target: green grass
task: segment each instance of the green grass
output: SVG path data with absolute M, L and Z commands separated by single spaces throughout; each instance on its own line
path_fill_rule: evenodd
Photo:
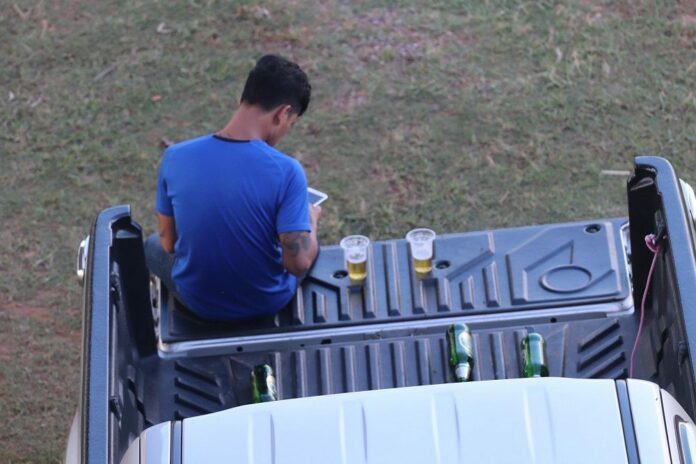
M 309 113 L 279 147 L 303 161 L 311 184 L 329 193 L 321 226 L 322 242 L 331 243 L 350 233 L 364 233 L 375 239 L 401 236 L 413 226 L 427 225 L 443 233 L 625 214 L 625 178 L 600 176 L 601 169 L 630 169 L 635 154 L 661 154 L 669 158 L 682 177 L 696 184 L 695 12 L 686 10 L 687 3 L 634 1 L 532 2 L 492 1 L 269 1 L 262 3 L 199 0 L 193 1 L 7 2 L 0 9 L 0 381 L 0 417 L 2 424 L 0 462 L 59 462 L 79 391 L 80 291 L 73 278 L 75 248 L 100 208 L 127 202 L 147 231 L 153 231 L 154 183 L 164 138 L 178 141 L 221 128 L 235 107 L 246 73 L 261 54 L 274 51 L 298 61 L 310 75 L 314 91 Z

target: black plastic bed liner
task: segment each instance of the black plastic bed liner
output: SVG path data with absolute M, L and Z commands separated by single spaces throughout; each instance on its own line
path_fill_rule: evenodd
M 128 399 L 139 407 L 145 424 L 213 412 L 251 402 L 250 368 L 265 362 L 274 368 L 280 399 L 449 382 L 454 381 L 447 363 L 446 327 L 453 322 L 467 322 L 472 329 L 475 355 L 473 381 L 520 377 L 522 366 L 520 342 L 529 329 L 540 332 L 546 339 L 550 376 L 625 379 L 637 324 L 633 310 L 622 231 L 625 218 L 442 236 L 436 242 L 435 268 L 431 277 L 421 281 L 412 270 L 405 240 L 374 243 L 368 281 L 362 286 L 354 286 L 343 276 L 343 258 L 339 247 L 324 247 L 318 262 L 293 304 L 274 318 L 242 324 L 211 324 L 192 318 L 179 308 L 172 311 L 172 298 L 161 305 L 161 355 L 145 359 L 125 373 Z
M 178 357 L 164 359 L 150 358 L 128 373 L 128 398 L 141 406 L 147 423 L 184 418 L 252 403 L 250 376 L 252 366 L 266 362 L 274 369 L 280 399 L 284 399 L 378 389 L 446 383 L 455 381 L 448 366 L 448 355 L 445 337 L 446 321 L 439 327 L 435 326 L 422 333 L 384 333 L 377 339 L 313 344 L 298 348 L 280 347 L 276 350 L 242 353 L 232 349 L 226 354 Z M 550 375 L 574 378 L 625 378 L 628 373 L 629 356 L 636 331 L 636 318 L 623 316 L 520 326 L 503 329 L 473 329 L 475 361 L 472 377 L 474 381 L 521 377 L 522 363 L 520 344 L 528 329 L 536 331 L 545 336 Z

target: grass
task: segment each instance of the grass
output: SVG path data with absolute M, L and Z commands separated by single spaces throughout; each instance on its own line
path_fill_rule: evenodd
M 248 70 L 263 52 L 277 52 L 298 61 L 310 75 L 314 91 L 309 113 L 279 147 L 302 161 L 311 184 L 329 193 L 321 226 L 322 242 L 331 243 L 350 233 L 365 233 L 375 240 L 400 236 L 415 225 L 426 225 L 444 233 L 625 214 L 625 178 L 599 175 L 602 169 L 630 169 L 635 154 L 661 154 L 669 158 L 682 177 L 696 184 L 696 96 L 696 12 L 689 2 L 635 1 L 529 2 L 495 1 L 302 1 L 230 2 L 211 0 L 152 2 L 134 1 L 4 2 L 0 7 L 0 334 L 0 418 L 6 426 L 0 433 L 0 462 L 59 462 L 79 391 L 80 290 L 73 278 L 74 250 L 100 208 L 127 202 L 147 231 L 154 230 L 154 187 L 163 138 L 178 141 L 221 128 L 233 110 Z

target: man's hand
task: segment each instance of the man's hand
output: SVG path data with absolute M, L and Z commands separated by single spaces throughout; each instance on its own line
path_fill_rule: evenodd
M 312 226 L 313 232 L 314 230 L 315 232 L 318 227 L 318 223 L 322 213 L 322 210 L 320 206 L 317 206 L 310 204 L 310 222 Z

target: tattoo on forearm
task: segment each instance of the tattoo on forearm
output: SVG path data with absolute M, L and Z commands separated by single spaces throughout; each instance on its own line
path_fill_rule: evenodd
M 282 241 L 282 245 L 284 252 L 288 253 L 290 256 L 295 257 L 302 251 L 306 251 L 310 249 L 311 243 L 311 238 L 309 232 L 292 232 L 284 235 L 284 239 Z

